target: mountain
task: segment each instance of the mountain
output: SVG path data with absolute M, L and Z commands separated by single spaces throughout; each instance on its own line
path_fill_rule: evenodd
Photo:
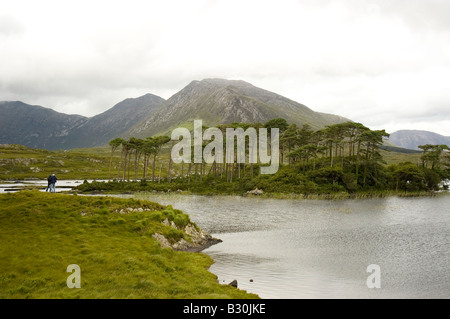
M 137 98 L 129 98 L 117 104 L 110 109 L 100 114 L 88 119 L 84 124 L 71 131 L 72 139 L 72 144 L 76 147 L 93 147 L 107 144 L 110 140 L 123 135 L 132 127 L 151 114 L 163 104 L 165 100 L 157 95 L 147 94 Z
M 305 106 L 275 93 L 259 88 L 243 81 L 216 79 L 206 79 L 201 81 L 194 81 L 167 100 L 152 94 L 124 100 L 103 113 L 90 118 L 78 115 L 68 115 L 40 106 L 26 104 L 22 102 L 0 102 L 0 144 L 19 144 L 34 148 L 42 148 L 50 150 L 102 146 L 117 137 L 128 138 L 132 136 L 143 138 L 157 134 L 170 134 L 171 130 L 180 126 L 192 128 L 194 120 L 201 119 L 204 125 L 211 126 L 235 122 L 257 122 L 264 123 L 275 118 L 284 118 L 290 123 L 301 125 L 308 122 L 315 130 L 328 125 L 349 121 L 348 119 L 335 115 L 316 112 Z
M 147 117 L 164 103 L 163 99 L 150 93 L 138 98 L 129 98 L 117 104 L 110 109 L 100 114 L 90 118 L 78 115 L 69 115 L 57 112 L 53 110 L 39 106 L 26 104 L 22 102 L 0 102 L 0 143 L 11 144 L 19 144 L 34 148 L 42 148 L 51 150 L 60 149 L 67 149 L 81 147 L 91 147 L 105 145 L 112 139 L 122 135 L 143 118 Z
M 38 148 L 55 149 L 66 144 L 70 137 L 70 132 L 77 127 L 81 126 L 87 122 L 88 118 L 80 115 L 69 115 L 57 112 L 51 109 L 33 105 L 29 105 L 19 101 L 12 102 L 0 102 L 0 143 L 19 144 L 34 148 Z
M 166 101 L 163 106 L 130 130 L 128 135 L 142 137 L 158 134 L 167 134 L 173 129 L 181 126 L 191 128 L 194 120 L 201 119 L 206 127 L 235 122 L 259 122 L 264 123 L 274 118 L 284 118 L 290 123 L 295 123 L 299 125 L 306 123 L 310 124 L 315 130 L 328 125 L 349 121 L 348 119 L 335 115 L 316 112 L 305 106 L 275 93 L 259 88 L 243 81 L 216 79 L 207 79 L 200 81 L 194 81 Z
M 438 145 L 444 144 L 450 147 L 450 137 L 443 136 L 429 131 L 415 130 L 400 130 L 391 134 L 389 140 L 395 144 L 403 148 L 415 150 L 419 150 L 418 146 L 427 144 Z

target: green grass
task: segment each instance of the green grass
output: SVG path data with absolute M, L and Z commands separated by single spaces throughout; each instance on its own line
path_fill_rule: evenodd
M 39 149 L 33 149 L 18 145 L 0 145 L 0 179 L 27 179 L 31 178 L 46 179 L 51 173 L 55 173 L 61 179 L 96 179 L 105 178 L 108 176 L 109 162 L 109 150 L 105 148 L 72 150 L 68 151 L 50 151 Z
M 54 151 L 50 151 L 42 149 L 33 149 L 21 145 L 7 144 L 0 144 L 0 180 L 31 179 L 46 179 L 51 173 L 55 173 L 59 179 L 73 180 L 96 179 L 105 179 L 121 177 L 123 173 L 118 168 L 120 164 L 120 150 L 115 152 L 111 172 L 109 171 L 111 151 L 109 147 L 102 147 Z M 161 155 L 157 157 L 157 167 L 156 174 L 159 175 L 159 163 L 163 164 L 161 176 L 163 177 L 167 176 L 168 162 L 170 151 L 168 146 L 162 150 Z M 134 179 L 134 158 L 129 167 L 129 177 Z M 143 166 L 141 159 L 138 178 L 142 178 Z
M 176 241 L 182 237 L 188 239 L 182 231 L 164 225 L 160 222 L 166 218 L 181 226 L 189 222 L 188 216 L 177 210 L 154 203 L 141 200 L 104 197 L 91 197 L 44 193 L 36 191 L 23 191 L 16 193 L 0 194 L 0 299 L 13 298 L 152 298 L 257 298 L 257 296 L 226 285 L 217 284 L 216 276 L 207 271 L 213 260 L 205 254 L 174 251 L 170 249 L 162 249 L 152 235 L 156 232 L 163 234 L 171 241 Z M 78 264 L 81 269 L 81 289 L 69 289 L 66 284 L 67 277 L 71 274 L 65 271 L 70 264 Z M 130 208 L 144 208 L 148 211 L 119 214 L 120 210 Z
M 398 164 L 402 162 L 409 162 L 416 163 L 420 162 L 420 158 L 422 154 L 417 152 L 413 153 L 402 153 L 393 151 L 381 150 L 380 152 L 387 164 L 387 165 L 394 164 Z

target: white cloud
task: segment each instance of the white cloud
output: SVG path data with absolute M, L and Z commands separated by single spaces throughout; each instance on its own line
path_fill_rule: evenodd
M 152 93 L 168 98 L 193 80 L 216 77 L 244 80 L 302 103 L 315 110 L 342 115 L 376 128 L 398 129 L 416 124 L 433 128 L 438 133 L 450 135 L 449 112 L 450 95 L 444 84 L 450 83 L 450 23 L 446 13 L 450 8 L 449 1 L 334 0 L 238 1 L 234 0 L 150 1 L 79 1 L 72 3 L 57 1 L 8 1 L 3 6 L 0 18 L 0 60 L 8 63 L 0 63 L 0 100 L 16 99 L 51 107 L 64 112 L 94 115 L 107 109 L 124 98 Z

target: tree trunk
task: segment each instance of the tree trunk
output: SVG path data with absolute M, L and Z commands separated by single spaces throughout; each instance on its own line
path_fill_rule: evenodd
M 144 161 L 143 165 L 144 163 L 143 170 L 143 178 L 145 181 L 147 172 L 148 164 L 148 154 L 144 154 L 144 159 L 143 163 Z
M 191 174 L 191 169 L 192 163 L 189 163 L 187 175 L 188 175 L 188 185 L 190 184 Z
M 123 163 L 123 150 L 121 153 L 121 157 L 120 162 L 118 166 L 118 171 L 117 178 L 120 179 L 120 176 L 121 166 Z
M 138 151 L 136 151 L 135 156 L 135 176 L 134 180 L 136 181 L 138 176 L 136 175 L 138 175 L 139 161 L 140 157 L 138 153 Z
M 330 166 L 333 167 L 333 143 L 331 143 L 330 146 Z
M 126 176 L 127 167 L 128 159 L 128 153 L 127 151 L 123 154 L 125 155 L 124 158 L 123 173 L 123 180 L 125 180 Z
M 172 177 L 172 172 L 173 162 L 171 156 L 170 156 L 169 160 L 168 175 L 168 182 L 171 183 Z
M 156 155 L 155 153 L 153 157 L 152 168 L 152 181 L 155 181 L 155 177 L 156 163 Z
M 114 151 L 114 148 L 112 148 L 111 153 L 110 159 L 109 172 L 109 179 L 111 179 L 111 175 L 112 163 Z

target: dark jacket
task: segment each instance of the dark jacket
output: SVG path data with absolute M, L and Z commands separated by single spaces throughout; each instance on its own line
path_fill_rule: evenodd
M 50 182 L 48 183 L 55 184 L 57 180 L 56 176 L 52 176 L 54 175 L 50 176 L 48 181 Z

